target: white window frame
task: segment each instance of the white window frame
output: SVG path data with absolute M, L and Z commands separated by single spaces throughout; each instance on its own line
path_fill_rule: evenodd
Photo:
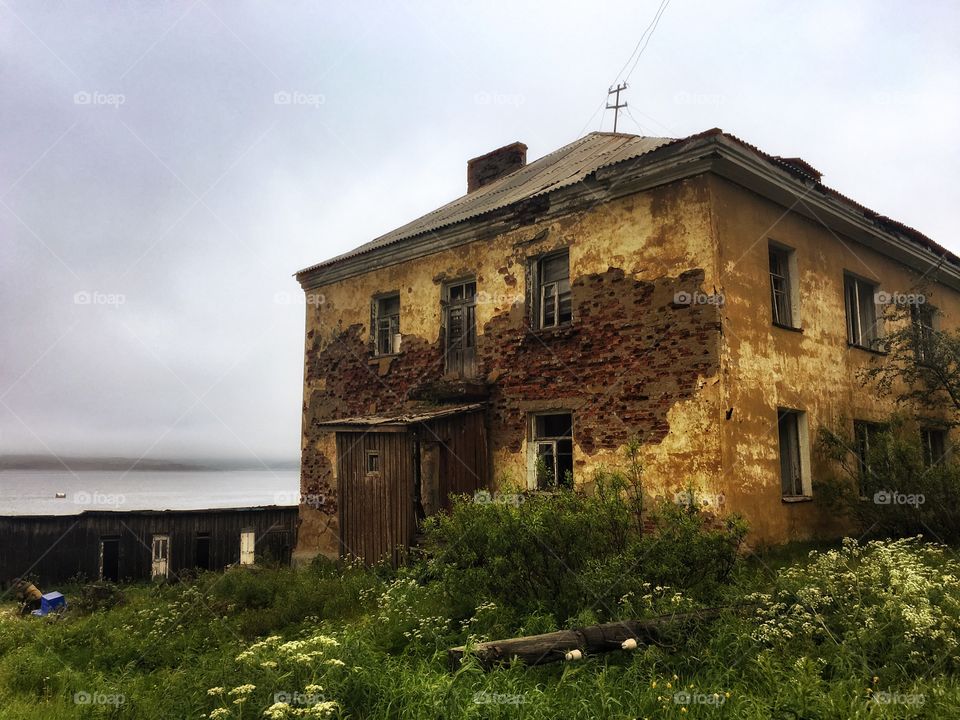
M 882 316 L 877 306 L 876 296 L 879 291 L 879 283 L 850 273 L 844 273 L 843 288 L 847 342 L 851 346 L 876 351 L 880 349 L 880 345 L 883 337 Z M 866 343 L 864 337 L 864 309 L 861 304 L 862 289 L 869 290 L 867 296 L 872 298 L 873 335 Z
M 574 428 L 574 412 L 569 410 L 549 410 L 530 413 L 528 422 L 529 426 L 528 441 L 528 468 L 527 485 L 529 490 L 536 490 L 540 489 L 536 468 L 541 446 L 551 446 L 554 460 L 553 470 L 556 486 L 561 487 L 562 479 L 556 477 L 558 473 L 557 453 L 557 442 L 569 440 L 571 452 L 571 472 L 573 472 Z M 554 436 L 538 438 L 537 427 L 537 419 L 543 417 L 556 415 L 569 416 L 571 428 L 569 437 Z M 571 480 L 575 486 L 575 477 Z
M 779 318 L 776 300 L 777 291 L 774 286 L 774 275 L 773 270 L 768 268 L 768 274 L 770 282 L 771 314 L 773 324 L 779 327 L 797 329 L 801 328 L 800 315 L 799 278 L 798 272 L 797 255 L 795 249 L 771 240 L 768 243 L 768 266 L 770 255 L 777 254 L 783 258 L 785 274 L 780 276 L 786 285 L 784 294 L 787 305 L 787 311 L 790 316 L 786 322 Z

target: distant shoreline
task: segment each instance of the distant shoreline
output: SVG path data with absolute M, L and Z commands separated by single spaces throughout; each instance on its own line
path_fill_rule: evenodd
M 252 470 L 299 470 L 299 462 L 295 460 L 273 460 L 261 462 L 254 460 L 188 460 L 145 459 L 117 457 L 76 457 L 64 456 L 60 457 L 36 455 L 0 455 L 0 471 L 9 470 L 27 471 L 31 470 L 46 471 L 113 471 L 136 472 L 214 472 Z

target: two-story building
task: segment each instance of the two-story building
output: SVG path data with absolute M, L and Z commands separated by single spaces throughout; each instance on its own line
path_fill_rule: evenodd
M 525 145 L 516 143 L 469 161 L 465 196 L 351 251 L 297 273 L 307 298 L 302 454 L 302 497 L 298 556 L 353 554 L 373 561 L 414 540 L 418 520 L 447 505 L 449 494 L 588 483 L 594 468 L 622 466 L 625 443 L 640 440 L 646 492 L 668 498 L 690 486 L 718 506 L 747 516 L 755 540 L 778 542 L 836 531 L 836 524 L 817 502 L 812 481 L 824 469 L 813 448 L 818 427 L 880 419 L 893 410 L 892 401 L 863 390 L 856 371 L 884 358 L 878 351 L 885 294 L 908 292 L 922 281 L 931 288 L 923 317 L 948 329 L 960 318 L 960 259 L 917 231 L 877 214 L 822 184 L 820 172 L 801 159 L 772 156 L 718 129 L 678 140 L 595 132 L 528 164 Z M 946 432 L 931 418 L 928 439 L 946 444 Z

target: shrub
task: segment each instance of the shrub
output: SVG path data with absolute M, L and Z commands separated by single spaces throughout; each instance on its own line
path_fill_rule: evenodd
M 785 657 L 818 657 L 827 675 L 850 669 L 858 670 L 866 675 L 901 673 L 907 678 L 939 668 L 956 669 L 960 644 L 960 565 L 948 556 L 946 547 L 921 543 L 919 538 L 869 542 L 864 547 L 848 537 L 839 551 L 811 552 L 807 566 L 793 566 L 779 572 L 775 591 L 750 596 L 760 603 L 755 637 L 773 653 Z
M 667 505 L 652 514 L 658 532 L 644 536 L 631 508 L 635 507 L 622 474 L 603 472 L 595 475 L 592 494 L 567 489 L 524 495 L 522 503 L 473 503 L 470 498 L 457 498 L 450 513 L 432 517 L 426 525 L 426 576 L 441 581 L 452 604 L 455 617 L 466 617 L 483 601 L 490 600 L 524 615 L 543 610 L 563 621 L 587 608 L 603 617 L 613 617 L 621 597 L 629 592 L 642 592 L 644 582 L 681 588 L 704 588 L 727 579 L 746 527 L 736 518 L 719 522 L 704 512 Z
M 865 467 L 863 469 L 852 450 L 856 447 L 855 439 L 846 431 L 821 429 L 818 439 L 818 450 L 826 458 L 833 461 L 838 472 L 820 483 L 818 491 L 829 506 L 855 521 L 861 531 L 875 537 L 906 537 L 918 534 L 926 534 L 941 542 L 955 542 L 960 540 L 960 462 L 949 456 L 932 465 L 926 464 L 916 423 L 898 414 L 882 425 L 883 430 L 871 436 Z

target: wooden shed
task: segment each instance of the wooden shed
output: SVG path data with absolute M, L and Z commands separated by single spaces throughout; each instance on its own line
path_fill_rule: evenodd
M 489 486 L 489 447 L 483 402 L 464 405 L 448 405 L 399 415 L 354 417 L 321 423 L 324 430 L 336 432 L 336 442 L 341 556 L 360 558 L 370 564 L 386 560 L 398 564 L 407 548 L 413 545 L 420 521 L 449 505 L 450 494 L 471 494 Z
M 296 539 L 298 507 L 261 507 L 175 511 L 86 511 L 76 515 L 52 516 L 0 516 L 0 584 L 5 585 L 20 575 L 35 578 L 44 586 L 73 578 L 124 581 L 174 576 L 186 570 L 198 569 L 221 570 L 230 564 L 272 561 L 288 564 Z

